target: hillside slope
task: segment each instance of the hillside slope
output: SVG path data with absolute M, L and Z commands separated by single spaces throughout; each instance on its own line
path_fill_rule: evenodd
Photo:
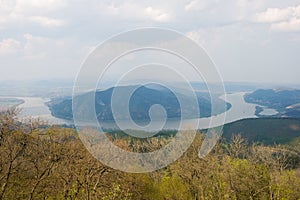
M 266 106 L 273 109 L 277 110 L 279 113 L 275 116 L 277 117 L 281 117 L 300 118 L 300 105 L 299 107 L 300 99 L 300 90 L 280 90 L 264 89 L 260 89 L 245 95 L 245 101 L 249 103 L 260 104 L 258 105 Z
M 195 108 L 190 97 L 183 94 L 177 94 L 184 100 L 181 103 L 185 105 L 187 109 L 182 111 L 186 115 L 182 115 L 179 102 L 176 96 L 173 92 L 166 88 L 162 89 L 149 88 L 141 85 L 132 95 L 129 104 L 130 118 L 131 116 L 133 120 L 150 121 L 149 110 L 152 105 L 158 104 L 163 106 L 165 108 L 168 119 L 173 119 L 180 118 L 181 116 L 188 116 L 188 118 L 195 118 L 200 117 L 195 115 Z M 111 100 L 113 92 L 116 88 L 110 88 L 103 91 L 97 91 L 95 94 L 95 108 L 98 119 L 102 121 L 113 121 L 115 116 L 113 116 L 111 106 Z M 49 107 L 53 116 L 65 119 L 72 119 L 72 99 L 64 99 L 59 101 L 54 100 L 48 104 Z M 197 93 L 197 96 L 201 117 L 206 117 L 211 116 L 211 107 L 210 96 L 206 93 Z M 215 97 L 214 100 L 219 106 L 218 110 L 214 114 L 221 113 L 229 109 L 231 105 L 218 98 Z M 123 86 L 116 89 L 125 94 L 129 91 L 131 86 Z M 90 95 L 92 93 L 88 93 L 75 97 L 82 100 L 77 102 L 83 102 L 82 106 L 84 109 L 84 102 L 86 95 Z M 124 100 L 121 98 L 117 100 L 120 106 L 126 107 Z M 120 115 L 116 117 L 119 119 L 125 120 L 129 118 L 129 116 Z
M 232 134 L 240 134 L 244 137 L 250 142 L 261 142 L 265 144 L 270 144 L 279 143 L 281 144 L 290 143 L 300 138 L 300 119 L 290 119 L 286 118 L 282 119 L 276 118 L 259 118 L 257 119 L 247 119 L 241 120 L 231 123 L 225 125 L 223 131 L 224 129 L 223 138 L 229 139 Z

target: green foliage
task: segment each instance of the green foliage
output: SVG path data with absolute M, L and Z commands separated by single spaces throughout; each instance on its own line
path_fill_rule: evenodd
M 295 171 L 296 170 L 287 170 L 280 173 L 276 172 L 275 171 L 272 175 L 271 194 L 273 199 L 299 199 L 300 195 L 300 186 L 299 188 L 300 182 L 300 177 L 299 170 Z
M 266 166 L 261 164 L 253 164 L 245 159 L 233 159 L 227 156 L 228 168 L 228 181 L 230 184 L 231 189 L 234 195 L 238 199 L 265 199 L 268 197 L 269 189 L 269 185 L 270 181 L 269 172 Z
M 284 145 L 267 146 L 256 144 L 251 145 L 240 135 L 231 137 L 229 142 L 220 142 L 209 155 L 202 159 L 198 159 L 199 148 L 203 141 L 203 134 L 198 134 L 188 151 L 179 159 L 171 165 L 158 171 L 146 174 L 130 174 L 111 169 L 103 165 L 88 153 L 75 133 L 74 129 L 57 127 L 41 128 L 34 123 L 30 124 L 21 124 L 15 121 L 13 112 L 8 112 L 0 115 L 0 199 L 101 199 L 105 200 L 122 199 L 128 200 L 141 199 L 147 200 L 190 199 L 267 199 L 275 200 L 284 199 L 300 199 L 300 170 L 299 166 L 300 150 L 298 143 L 293 143 L 293 146 Z M 172 137 L 159 137 L 142 140 L 136 140 L 124 137 L 116 137 L 111 140 L 118 146 L 129 151 L 140 152 L 153 151 L 167 144 Z
M 179 199 L 185 200 L 183 199 L 190 199 L 191 197 L 189 190 L 189 186 L 183 182 L 183 180 L 179 177 L 175 175 L 165 175 L 162 179 L 160 185 L 159 184 L 159 189 L 160 193 L 164 200 L 165 199 L 176 199 L 180 200 Z
M 114 184 L 111 190 L 106 194 L 104 194 L 103 198 L 102 196 L 102 200 L 121 200 L 119 199 L 126 200 L 131 200 L 131 198 L 132 194 L 127 190 L 122 189 L 120 186 L 121 185 L 116 185 Z

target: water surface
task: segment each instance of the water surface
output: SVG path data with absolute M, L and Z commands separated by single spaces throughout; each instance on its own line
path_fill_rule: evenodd
M 232 105 L 230 109 L 225 112 L 212 117 L 193 119 L 182 120 L 180 125 L 180 120 L 170 120 L 167 125 L 164 126 L 164 129 L 177 129 L 181 124 L 181 129 L 188 129 L 195 126 L 195 124 L 199 124 L 199 129 L 204 129 L 219 126 L 228 123 L 236 121 L 241 119 L 252 118 L 258 118 L 255 114 L 255 108 L 258 104 L 247 103 L 244 99 L 244 92 L 240 92 L 238 93 L 226 94 L 226 96 L 219 97 L 225 100 Z M 52 116 L 50 110 L 46 104 L 50 99 L 38 97 L 13 97 L 20 99 L 24 101 L 24 103 L 20 105 L 21 111 L 18 116 L 21 120 L 25 120 L 29 118 L 38 118 L 51 124 L 72 124 L 73 122 L 69 120 L 60 119 Z M 153 131 L 157 128 L 154 127 L 161 127 L 161 123 L 153 121 L 151 127 L 147 127 L 141 126 L 140 129 L 147 131 Z M 114 123 L 105 122 L 101 123 L 102 128 L 113 129 L 119 127 Z M 123 129 L 132 129 L 133 127 L 128 126 L 129 123 L 125 121 L 121 121 L 119 122 Z M 277 111 L 273 109 L 268 109 L 264 108 L 264 111 L 260 114 L 264 114 L 264 115 L 276 113 Z

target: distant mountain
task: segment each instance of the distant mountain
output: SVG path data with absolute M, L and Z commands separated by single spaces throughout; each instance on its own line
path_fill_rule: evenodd
M 135 121 L 150 121 L 149 110 L 152 105 L 158 104 L 164 107 L 168 119 L 177 119 L 183 116 L 189 116 L 186 118 L 195 118 L 200 117 L 195 115 L 194 112 L 196 108 L 192 106 L 192 97 L 182 94 L 176 94 L 182 99 L 183 103 L 188 109 L 181 111 L 179 102 L 175 94 L 167 88 L 156 85 L 150 85 L 148 86 L 140 86 L 132 95 L 129 104 L 130 116 L 121 116 L 123 115 L 113 116 L 111 105 L 112 92 L 118 88 L 118 92 L 126 94 L 134 86 L 122 86 L 101 91 L 96 91 L 95 96 L 95 108 L 98 120 L 105 121 L 114 121 L 115 118 L 125 120 L 131 118 Z M 72 119 L 72 99 L 67 98 L 58 100 L 53 99 L 48 105 L 53 116 L 65 119 Z M 201 117 L 206 117 L 211 116 L 211 108 L 210 95 L 206 93 L 202 93 L 198 92 L 197 96 Z M 226 111 L 231 105 L 216 97 L 212 97 L 218 106 L 218 107 L 212 115 L 215 115 Z M 93 93 L 85 93 L 74 98 L 78 98 L 76 102 L 84 102 L 86 95 L 90 95 Z M 117 100 L 120 106 L 126 106 L 126 102 L 121 98 Z M 78 105 L 83 107 L 84 109 L 84 105 Z
M 275 109 L 279 112 L 278 117 L 293 117 L 300 118 L 300 105 L 299 107 L 300 99 L 300 90 L 279 90 L 265 89 L 261 89 L 245 95 L 245 100 L 246 102 L 258 104 L 264 106 Z
M 224 88 L 226 92 L 227 93 L 246 92 L 250 92 L 263 87 L 263 85 L 258 83 L 254 83 L 236 82 L 224 82 Z M 207 84 L 208 83 L 202 82 L 191 82 L 192 87 L 196 90 L 201 91 L 208 91 Z M 209 83 L 210 87 L 214 89 L 214 87 L 219 88 L 220 86 L 219 84 Z
M 0 79 L 0 92 L 1 96 L 22 97 L 20 96 L 29 97 L 56 97 L 70 95 L 72 94 L 73 81 L 71 80 L 69 81 L 59 80 L 29 81 L 31 80 L 25 81 L 1 81 Z

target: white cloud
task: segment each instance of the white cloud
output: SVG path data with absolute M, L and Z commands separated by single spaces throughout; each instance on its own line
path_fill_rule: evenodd
M 20 50 L 21 46 L 20 42 L 14 39 L 10 38 L 6 39 L 5 39 L 1 41 L 0 42 L 0 55 L 5 55 L 15 53 Z
M 69 52 L 73 49 L 75 52 L 75 43 L 74 39 L 70 38 L 51 38 L 47 37 L 35 36 L 31 34 L 24 34 L 23 39 L 19 41 L 13 38 L 3 39 L 0 43 L 0 55 L 3 56 L 8 55 L 12 55 L 16 57 L 15 59 L 35 59 L 36 61 L 39 59 L 43 59 L 47 58 L 47 59 L 51 60 L 56 57 L 60 57 Z
M 1 16 L 9 14 L 14 9 L 15 5 L 15 1 L 13 0 L 1 0 L 0 3 L 0 15 L 3 15 Z
M 0 79 L 19 79 L 19 80 L 36 78 L 37 79 L 45 79 L 63 77 L 75 77 L 77 70 L 87 52 L 86 43 L 83 44 L 79 41 L 72 37 L 63 37 L 57 38 L 33 35 L 34 34 L 24 34 L 23 37 L 19 41 L 15 39 L 11 38 L 0 40 L 0 68 L 1 70 Z
M 29 20 L 36 23 L 40 24 L 41 26 L 48 27 L 57 27 L 62 26 L 66 23 L 63 20 L 50 18 L 49 17 L 37 16 L 33 16 L 29 17 Z
M 200 36 L 199 31 L 194 30 L 196 31 L 191 31 L 186 33 L 186 36 L 193 40 L 197 42 L 201 41 L 201 34 Z
M 216 58 L 216 60 L 220 66 L 229 66 L 232 68 L 231 64 L 236 63 L 234 64 L 241 65 L 237 62 L 238 58 L 239 60 L 238 55 L 247 55 L 252 53 L 252 49 L 251 51 L 250 48 L 254 47 L 259 49 L 268 42 L 274 42 L 272 37 L 270 35 L 266 35 L 260 30 L 266 30 L 262 27 L 253 29 L 253 24 L 249 24 L 248 27 L 241 23 L 240 23 L 216 27 L 202 28 L 187 32 L 186 36 L 192 39 L 200 44 L 203 48 L 207 50 L 208 54 L 212 56 L 212 58 Z M 227 75 L 229 73 L 225 72 Z
M 203 0 L 193 0 L 191 1 L 187 4 L 185 5 L 184 10 L 187 11 L 199 11 L 217 6 L 217 4 L 221 4 L 222 3 L 217 1 L 219 0 L 209 0 L 211 1 Z
M 17 0 L 13 12 L 24 14 L 43 13 L 57 10 L 63 8 L 65 5 L 66 7 L 66 1 L 60 0 Z
M 264 12 L 256 14 L 256 20 L 257 22 L 268 23 L 277 22 L 289 19 L 294 13 L 294 7 L 289 7 L 284 9 L 274 8 L 269 8 Z
M 69 76 L 70 72 L 74 72 L 74 66 L 79 66 L 82 60 L 88 51 L 90 46 L 94 46 L 112 35 L 125 30 L 145 26 L 162 26 L 174 29 L 184 33 L 204 46 L 216 60 L 228 77 L 234 77 L 237 68 L 241 71 L 253 71 L 252 75 L 245 74 L 245 80 L 256 80 L 256 74 L 263 74 L 266 70 L 261 73 L 260 69 L 267 65 L 280 68 L 281 64 L 293 72 L 298 66 L 299 57 L 296 52 L 300 51 L 299 41 L 299 34 L 300 4 L 299 0 L 228 0 L 224 1 L 218 0 L 187 0 L 161 1 L 157 0 L 149 1 L 127 0 L 93 0 L 89 1 L 79 0 L 0 0 L 0 51 L 1 55 L 0 66 L 2 73 L 0 77 L 6 78 L 10 75 L 7 71 L 11 71 L 12 75 L 18 71 L 21 78 L 25 75 L 30 76 L 48 76 L 52 73 L 53 77 L 59 74 L 63 76 Z M 262 43 L 268 49 L 267 56 L 263 53 L 257 53 L 261 48 Z M 279 63 L 280 59 L 290 63 L 286 64 Z M 40 69 L 40 73 L 35 71 Z
M 100 6 L 101 11 L 105 12 L 108 15 L 116 17 L 121 19 L 134 20 L 142 21 L 147 20 L 151 20 L 157 22 L 166 22 L 170 21 L 171 17 L 171 16 L 168 12 L 161 8 L 155 8 L 152 6 L 141 5 L 134 3 L 125 3 L 117 5 L 113 3 L 109 4 L 109 5 L 101 3 Z
M 293 19 L 286 21 L 275 23 L 271 24 L 271 25 L 270 29 L 274 31 L 289 32 L 293 32 L 300 31 L 300 18 L 293 18 Z
M 47 37 L 35 36 L 34 36 L 30 34 L 24 34 L 25 42 L 23 48 L 23 58 L 38 59 L 45 58 L 50 60 L 55 58 L 56 57 L 58 58 L 62 56 L 72 49 L 74 42 L 72 39 L 68 38 L 62 38 L 56 39 Z
M 296 5 L 298 6 L 292 6 L 284 8 L 269 8 L 265 11 L 261 13 L 256 14 L 255 19 L 257 22 L 264 23 L 270 23 L 270 30 L 274 31 L 289 32 L 300 31 L 300 5 Z
M 152 19 L 155 21 L 162 22 L 166 22 L 170 20 L 170 15 L 167 13 L 159 9 L 155 9 L 150 6 L 145 9 L 146 16 L 147 15 Z
M 18 26 L 32 23 L 36 23 L 42 26 L 47 28 L 52 27 L 57 27 L 61 26 L 65 24 L 64 20 L 51 17 L 51 15 L 55 16 L 55 12 L 64 7 L 66 3 L 65 1 L 59 0 L 18 0 L 0 0 L 0 29 L 5 29 L 8 27 L 18 27 Z

